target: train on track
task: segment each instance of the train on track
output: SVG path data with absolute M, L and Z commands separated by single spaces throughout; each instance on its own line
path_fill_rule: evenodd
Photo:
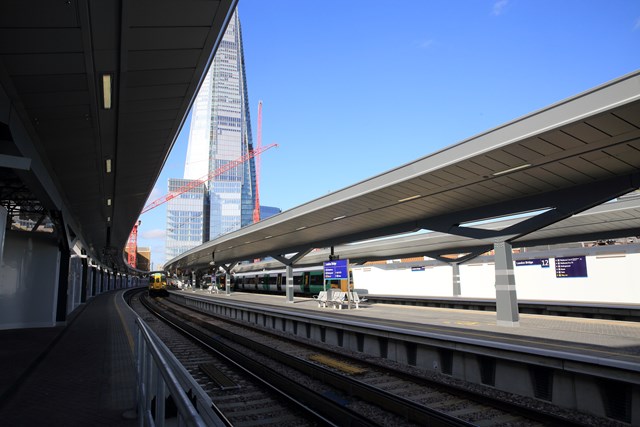
M 148 295 L 153 297 L 160 296 L 168 296 L 167 285 L 167 278 L 165 273 L 161 272 L 151 272 L 149 276 Z
M 285 294 L 286 290 L 286 270 L 284 268 L 259 271 L 245 272 L 239 272 L 232 275 L 231 289 L 235 291 L 277 294 Z M 293 277 L 294 295 L 309 296 L 315 295 L 327 288 L 339 288 L 344 291 L 347 291 L 347 280 L 328 280 L 324 283 L 323 266 L 294 268 Z M 219 275 L 216 279 L 216 285 L 219 290 L 224 290 L 226 286 L 225 279 L 225 275 Z

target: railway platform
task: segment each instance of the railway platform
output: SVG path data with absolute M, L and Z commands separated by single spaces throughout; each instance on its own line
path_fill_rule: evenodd
M 338 317 L 353 325 L 376 325 L 390 332 L 394 330 L 411 331 L 424 336 L 430 336 L 462 343 L 467 342 L 482 343 L 488 347 L 518 350 L 524 353 L 559 356 L 596 361 L 635 371 L 640 374 L 640 323 L 623 321 L 531 314 L 520 314 L 519 327 L 496 326 L 496 312 L 486 311 L 377 303 L 373 302 L 361 304 L 359 308 L 337 310 L 319 307 L 316 300 L 310 298 L 296 297 L 293 304 L 286 302 L 285 296 L 235 292 L 230 297 L 223 294 L 212 294 L 207 291 L 188 291 L 184 293 L 192 293 L 214 298 L 225 298 L 231 301 L 260 304 L 286 309 L 309 312 L 315 315 Z
M 121 291 L 111 291 L 95 297 L 74 311 L 65 326 L 48 328 L 4 330 L 0 332 L 0 424 L 4 426 L 136 426 L 136 399 L 133 336 L 135 317 L 127 308 L 120 297 Z
M 562 405 L 569 388 L 576 391 L 569 406 L 584 410 L 586 406 L 597 408 L 596 414 L 612 412 L 601 397 L 604 393 L 587 381 L 587 375 L 615 381 L 602 390 L 628 402 L 610 417 L 631 425 L 640 425 L 636 404 L 640 372 L 640 323 L 618 321 L 521 314 L 519 327 L 496 326 L 494 312 L 372 303 L 361 304 L 359 309 L 320 308 L 315 299 L 296 297 L 292 304 L 283 296 L 235 292 L 230 295 L 186 290 L 174 294 L 234 304 L 236 308 L 224 311 L 260 324 L 270 325 L 320 339 L 327 343 L 359 351 L 385 351 L 387 357 L 414 361 L 409 364 L 442 370 L 432 362 L 444 363 L 446 353 L 451 356 L 449 376 L 470 380 L 476 375 L 482 383 L 484 362 L 494 358 L 495 388 L 517 387 L 524 391 L 526 380 L 513 380 L 529 376 L 526 366 L 536 364 L 556 371 L 553 392 L 541 399 Z M 0 425 L 15 426 L 137 426 L 134 351 L 135 317 L 121 300 L 119 291 L 112 291 L 95 297 L 74 312 L 65 327 L 0 331 L 3 344 L 0 351 Z M 239 314 L 240 310 L 252 310 L 252 315 Z M 374 328 L 378 331 L 369 336 L 366 331 Z M 315 325 L 308 328 L 303 323 Z
M 194 300 L 186 303 L 215 314 L 309 340 L 318 345 L 353 354 L 365 354 L 376 359 L 410 367 L 420 374 L 435 377 L 445 382 L 463 381 L 489 393 L 500 392 L 518 401 L 527 401 L 529 405 L 550 404 L 558 408 L 596 416 L 616 425 L 640 426 L 640 324 L 636 322 L 529 314 L 520 314 L 517 327 L 497 326 L 495 312 L 472 310 L 387 304 L 369 302 L 356 309 L 322 308 L 316 299 L 296 297 L 291 304 L 284 295 L 267 295 L 237 292 L 229 295 L 187 290 L 171 293 L 177 302 L 185 298 Z

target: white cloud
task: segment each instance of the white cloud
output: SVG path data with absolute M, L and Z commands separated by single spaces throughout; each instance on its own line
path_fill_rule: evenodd
M 147 200 L 147 203 L 145 204 L 148 204 L 158 199 L 164 195 L 162 191 L 159 189 L 157 185 L 155 185 Z
M 420 40 L 416 42 L 418 48 L 423 49 L 427 49 L 434 45 L 435 43 L 436 42 L 432 39 L 427 39 L 429 40 Z
M 493 5 L 492 14 L 496 16 L 501 15 L 506 7 L 509 1 L 510 0 L 496 0 Z
M 164 239 L 166 231 L 163 229 L 153 229 L 151 230 L 142 231 L 140 234 L 142 238 L 151 240 L 158 239 Z

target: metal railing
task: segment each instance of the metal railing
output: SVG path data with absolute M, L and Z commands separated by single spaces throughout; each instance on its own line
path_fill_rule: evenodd
M 230 425 L 201 387 L 197 383 L 166 346 L 141 319 L 137 317 L 136 321 L 137 329 L 136 353 L 138 420 L 139 427 L 164 427 L 166 422 L 172 426 L 204 427 L 209 426 L 226 426 Z

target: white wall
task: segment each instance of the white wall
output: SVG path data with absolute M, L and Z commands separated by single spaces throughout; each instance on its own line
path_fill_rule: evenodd
M 550 259 L 551 268 L 542 268 L 538 266 L 521 266 L 515 267 L 516 279 L 516 287 L 519 299 L 567 300 L 574 301 L 601 302 L 640 303 L 640 254 L 634 253 L 625 255 L 609 256 L 586 256 L 588 278 L 555 278 L 554 259 Z
M 557 278 L 555 270 L 555 258 L 549 258 L 550 268 L 543 268 L 539 265 L 521 266 L 514 266 L 518 299 L 527 300 L 576 301 L 622 303 L 640 303 L 640 253 L 621 254 L 586 257 L 588 278 Z M 359 266 L 353 268 L 354 287 L 375 294 L 385 295 L 451 297 L 453 293 L 452 276 L 452 267 L 443 264 L 420 271 L 411 271 L 411 269 L 392 269 L 386 270 L 376 266 Z M 465 264 L 460 266 L 461 297 L 495 299 L 494 262 Z
M 29 233 L 8 231 L 5 236 L 5 243 L 3 260 L 0 266 L 0 329 L 6 329 L 56 326 L 55 318 L 57 299 L 59 268 L 59 251 L 55 241 L 49 236 L 43 233 Z

